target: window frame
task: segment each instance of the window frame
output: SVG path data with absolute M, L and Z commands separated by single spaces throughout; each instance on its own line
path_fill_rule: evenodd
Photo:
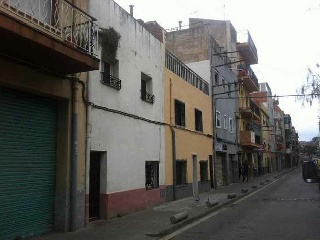
M 217 71 L 215 71 L 214 79 L 215 81 L 215 86 L 219 85 L 219 75 Z
M 109 62 L 104 60 L 101 60 L 101 66 L 100 71 L 101 77 L 100 81 L 101 83 L 110 87 L 117 90 L 120 90 L 121 88 L 122 81 L 119 79 L 118 80 L 119 70 L 119 63 L 117 60 L 112 63 Z
M 229 118 L 229 129 L 230 133 L 234 133 L 234 119 L 230 117 Z
M 203 120 L 202 111 L 196 108 L 195 109 L 195 130 L 201 132 L 203 132 Z
M 155 96 L 153 94 L 152 77 L 143 72 L 141 72 L 140 84 L 141 100 L 142 100 L 149 103 L 153 104 L 155 100 Z
M 222 77 L 222 85 L 225 92 L 225 90 L 226 82 L 224 77 Z
M 159 161 L 145 161 L 145 184 L 146 190 L 154 189 L 159 188 L 160 184 L 159 183 Z M 148 170 L 151 170 L 151 172 L 148 172 Z
M 221 112 L 216 110 L 215 117 L 216 123 L 215 124 L 217 128 L 221 128 Z M 219 121 L 220 124 L 218 126 L 218 119 Z M 218 118 L 219 116 L 219 120 Z
M 228 117 L 225 113 L 223 118 L 224 122 L 223 128 L 226 130 L 228 130 Z
M 182 127 L 186 127 L 186 119 L 185 112 L 186 108 L 185 103 L 177 99 L 174 99 L 174 107 L 175 121 L 175 125 L 178 126 Z M 177 106 L 179 105 L 180 113 L 178 114 L 177 110 Z M 184 109 L 183 110 L 183 111 L 180 110 Z M 183 109 L 182 107 L 183 104 Z

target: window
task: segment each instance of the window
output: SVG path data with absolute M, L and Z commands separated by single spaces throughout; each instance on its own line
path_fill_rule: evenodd
M 225 88 L 225 80 L 226 79 L 222 78 L 222 83 L 224 90 Z
M 182 102 L 178 100 L 175 100 L 175 123 L 176 125 L 185 127 L 185 104 Z
M 228 130 L 226 129 L 228 129 L 228 124 L 227 115 L 224 115 L 224 129 Z
M 208 181 L 208 161 L 200 161 L 200 181 L 203 182 Z
M 221 128 L 221 113 L 218 111 L 216 111 L 216 119 L 215 117 L 216 121 L 216 126 L 217 128 Z
M 149 76 L 143 73 L 141 73 L 141 98 L 142 100 L 147 102 L 153 104 L 155 100 L 155 96 L 153 95 L 152 94 L 152 78 Z
M 159 186 L 159 162 L 157 161 L 146 161 L 145 164 L 145 183 L 146 189 L 151 189 L 160 187 Z
M 111 64 L 105 61 L 101 61 L 101 82 L 106 85 L 115 89 L 120 90 L 121 88 L 121 80 L 117 78 L 119 74 L 118 69 L 118 61 L 111 65 Z
M 234 130 L 233 128 L 234 128 L 233 124 L 234 126 L 233 119 L 231 118 L 229 118 L 229 130 L 232 134 Z
M 228 87 L 228 96 L 231 97 L 231 84 L 229 82 Z
M 215 85 L 219 85 L 219 77 L 217 72 L 216 71 L 214 77 L 215 81 Z
M 187 173 L 187 161 L 183 160 L 177 160 L 176 163 L 176 182 L 178 186 L 185 185 L 187 184 L 187 177 L 186 179 Z
M 203 129 L 202 114 L 202 112 L 200 110 L 196 109 L 195 110 L 195 130 L 197 131 L 201 131 L 202 133 Z

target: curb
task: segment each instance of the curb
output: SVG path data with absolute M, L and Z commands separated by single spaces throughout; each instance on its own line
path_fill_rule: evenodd
M 235 202 L 240 199 L 254 192 L 267 186 L 274 181 L 266 181 L 265 185 L 260 185 L 259 187 L 249 190 L 246 192 L 239 195 L 236 195 L 234 198 L 230 199 L 226 198 L 228 200 L 220 205 L 210 208 L 205 212 L 176 224 L 173 226 L 155 233 L 145 233 L 146 236 L 154 237 L 158 237 L 161 238 L 166 236 L 184 227 L 185 226 L 190 224 L 211 214 L 211 213 L 215 212 L 220 209 Z M 295 168 L 291 168 L 291 169 L 277 175 L 277 179 L 279 179 L 291 172 L 297 169 Z

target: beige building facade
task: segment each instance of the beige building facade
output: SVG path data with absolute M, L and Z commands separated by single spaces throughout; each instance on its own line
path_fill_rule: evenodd
M 212 158 L 213 152 L 212 129 L 212 116 L 211 99 L 208 94 L 206 87 L 199 89 L 207 83 L 169 52 L 167 50 L 166 55 L 166 68 L 164 74 L 164 102 L 165 136 L 165 157 L 166 175 L 165 179 L 166 191 L 166 200 L 170 201 L 194 195 L 195 196 L 202 192 L 208 191 L 213 185 L 213 169 Z

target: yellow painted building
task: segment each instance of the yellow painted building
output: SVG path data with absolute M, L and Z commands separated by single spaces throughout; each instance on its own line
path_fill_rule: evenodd
M 167 50 L 166 55 L 166 68 L 164 72 L 164 102 L 165 136 L 165 146 L 166 172 L 165 170 L 166 200 L 169 201 L 179 199 L 193 195 L 210 190 L 213 183 L 213 172 L 212 159 L 213 151 L 212 128 L 212 110 L 211 99 L 208 93 L 209 88 L 208 83 L 190 69 L 169 52 Z
M 271 160 L 272 158 L 272 154 L 270 151 L 271 142 L 271 138 L 270 133 L 271 133 L 270 128 L 270 124 L 268 110 L 264 105 L 263 103 L 260 104 L 261 114 L 262 136 L 263 152 L 263 160 L 262 165 L 263 169 L 263 173 L 268 173 L 270 170 L 272 164 Z
M 258 175 L 261 162 L 261 155 L 259 151 L 261 147 L 261 134 L 260 111 L 260 107 L 250 98 L 250 94 L 259 90 L 259 85 L 257 77 L 251 67 L 251 65 L 258 63 L 258 59 L 257 50 L 249 32 L 247 32 L 247 38 L 245 41 L 237 43 L 238 56 L 241 60 L 238 66 L 239 95 L 239 116 L 240 114 L 239 128 L 240 132 L 241 158 L 242 163 L 248 160 L 249 168 L 249 177 Z

